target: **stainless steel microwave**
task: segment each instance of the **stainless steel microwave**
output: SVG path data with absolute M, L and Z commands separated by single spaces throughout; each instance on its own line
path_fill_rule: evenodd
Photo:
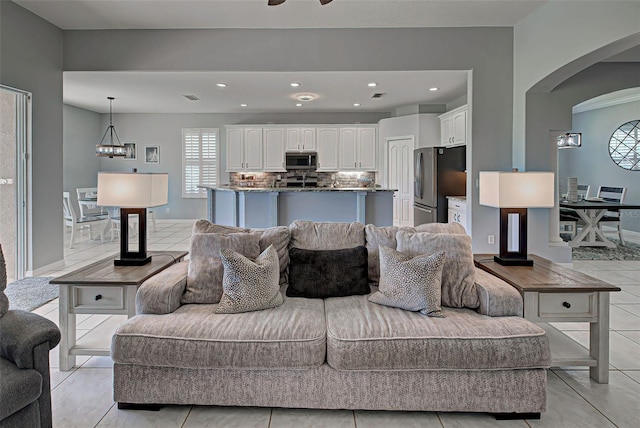
M 317 153 L 286 153 L 286 170 L 317 170 Z

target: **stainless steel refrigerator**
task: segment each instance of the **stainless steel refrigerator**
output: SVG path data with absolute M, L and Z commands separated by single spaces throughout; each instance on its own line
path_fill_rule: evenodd
M 466 146 L 449 148 L 423 148 L 414 150 L 414 225 L 427 223 L 448 221 L 448 206 L 446 196 L 466 196 Z

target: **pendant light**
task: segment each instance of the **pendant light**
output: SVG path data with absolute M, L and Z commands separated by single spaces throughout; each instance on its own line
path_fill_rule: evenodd
M 109 112 L 110 123 L 100 142 L 96 147 L 96 157 L 107 157 L 111 158 L 116 157 L 122 157 L 126 156 L 127 152 L 126 148 L 121 144 L 112 121 L 112 103 L 115 98 L 111 97 L 107 97 L 110 103 Z M 110 139 L 110 144 L 103 144 L 108 132 Z M 118 145 L 114 145 L 114 135 L 115 135 Z

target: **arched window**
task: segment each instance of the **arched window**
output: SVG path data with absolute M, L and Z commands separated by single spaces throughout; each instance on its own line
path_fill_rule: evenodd
M 613 132 L 609 142 L 609 152 L 612 160 L 620 167 L 629 170 L 640 171 L 640 146 L 639 142 L 640 134 L 640 120 L 635 120 L 623 124 Z

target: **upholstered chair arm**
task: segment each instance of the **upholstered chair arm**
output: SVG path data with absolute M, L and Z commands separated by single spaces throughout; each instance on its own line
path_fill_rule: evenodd
M 185 290 L 189 261 L 183 261 L 172 266 L 160 272 L 147 280 L 139 287 L 136 297 L 136 312 L 139 314 L 167 314 L 172 312 L 181 306 L 181 298 Z
M 51 321 L 39 315 L 21 310 L 9 310 L 0 319 L 0 356 L 15 363 L 16 366 L 22 369 L 38 369 L 37 364 L 39 359 L 35 355 L 35 349 L 44 344 L 47 352 L 59 343 L 61 336 L 58 327 Z
M 512 286 L 501 279 L 476 267 L 476 288 L 478 292 L 480 303 L 480 307 L 476 310 L 481 314 L 495 317 L 506 316 L 523 316 L 523 300 L 518 291 Z

